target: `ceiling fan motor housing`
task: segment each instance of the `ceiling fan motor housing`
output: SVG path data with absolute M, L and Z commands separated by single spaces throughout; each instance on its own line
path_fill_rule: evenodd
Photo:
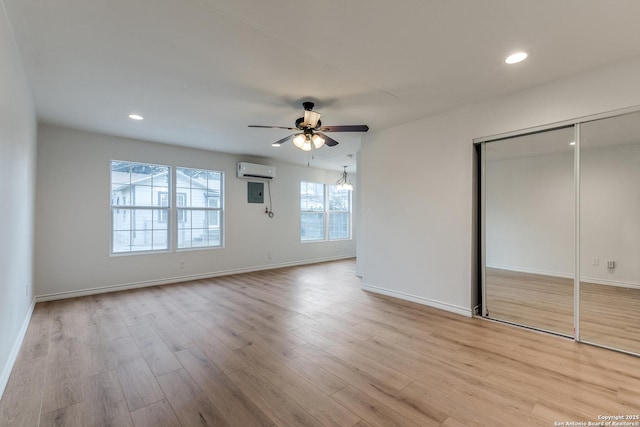
M 295 127 L 303 131 L 310 129 L 308 126 L 304 126 L 304 117 L 299 117 L 301 118 L 296 119 L 295 123 Z M 322 121 L 318 120 L 317 124 L 314 129 L 319 129 L 321 126 L 321 122 Z

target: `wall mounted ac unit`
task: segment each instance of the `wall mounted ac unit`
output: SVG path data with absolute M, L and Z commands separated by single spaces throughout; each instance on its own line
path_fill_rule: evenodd
M 252 178 L 257 179 L 263 179 L 270 180 L 275 177 L 275 167 L 271 166 L 250 163 L 244 162 L 239 162 L 237 165 L 237 178 L 250 179 Z

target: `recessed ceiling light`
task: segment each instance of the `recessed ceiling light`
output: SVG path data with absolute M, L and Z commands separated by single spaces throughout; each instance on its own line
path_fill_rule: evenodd
M 128 117 L 133 120 L 143 120 L 144 118 L 142 116 L 135 114 L 129 114 Z
M 575 143 L 577 142 L 573 141 L 569 143 L 570 146 L 574 146 L 577 144 Z
M 525 52 L 518 52 L 508 56 L 504 61 L 508 64 L 515 64 L 521 62 L 527 58 L 528 54 Z

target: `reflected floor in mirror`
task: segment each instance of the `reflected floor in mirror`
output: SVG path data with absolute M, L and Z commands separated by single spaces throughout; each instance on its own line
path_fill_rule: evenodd
M 573 337 L 573 327 L 574 283 L 573 279 L 534 274 L 491 268 L 486 268 L 486 284 L 489 317 Z M 581 340 L 613 348 L 640 354 L 640 289 L 620 287 L 581 282 L 580 299 L 580 334 Z
M 521 325 L 569 336 L 573 336 L 574 318 L 573 308 L 574 304 L 574 280 L 570 278 L 562 278 L 543 275 L 526 273 L 486 267 L 486 283 L 487 307 L 490 318 L 506 321 Z

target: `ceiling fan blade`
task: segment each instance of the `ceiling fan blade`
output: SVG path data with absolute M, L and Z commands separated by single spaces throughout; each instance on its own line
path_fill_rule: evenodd
M 370 128 L 366 125 L 343 125 L 341 126 L 324 126 L 318 130 L 320 131 L 327 132 L 367 132 Z
M 316 134 L 322 137 L 325 141 L 325 145 L 326 145 L 330 147 L 340 144 L 337 141 L 326 135 L 322 133 L 318 132 L 316 132 Z
M 290 127 L 272 126 L 254 125 L 248 125 L 248 127 L 257 128 L 269 128 L 280 129 L 293 130 L 297 130 L 299 129 Z
M 283 138 L 277 141 L 272 143 L 272 146 L 279 146 L 286 142 L 287 142 L 292 139 L 295 135 L 290 135 L 288 136 Z

